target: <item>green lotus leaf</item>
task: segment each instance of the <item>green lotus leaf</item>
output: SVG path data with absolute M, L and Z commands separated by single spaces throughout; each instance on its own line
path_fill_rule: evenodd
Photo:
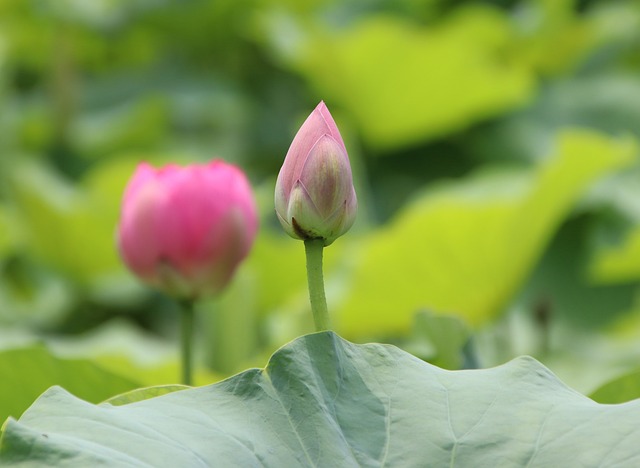
M 89 404 L 56 387 L 49 390 L 18 420 L 7 420 L 0 444 L 0 463 L 4 466 L 267 466 L 272 467 L 485 466 L 521 467 L 576 466 L 636 466 L 640 459 L 640 401 L 619 405 L 600 405 L 565 386 L 549 370 L 530 357 L 519 358 L 501 366 L 483 370 L 446 371 L 431 365 L 393 346 L 376 344 L 358 345 L 347 342 L 330 331 L 301 337 L 276 352 L 265 369 L 251 369 L 215 385 L 184 390 L 121 406 Z

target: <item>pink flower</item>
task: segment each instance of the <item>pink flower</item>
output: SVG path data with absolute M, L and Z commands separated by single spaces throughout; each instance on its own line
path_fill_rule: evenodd
M 275 202 L 277 216 L 285 231 L 292 237 L 303 240 L 314 239 L 323 239 L 325 245 L 331 244 L 337 238 L 349 230 L 355 219 L 357 208 L 357 201 L 352 179 L 352 173 L 346 149 L 336 125 L 324 102 L 320 102 L 298 131 L 287 153 L 276 183 Z
M 206 164 L 181 167 L 173 164 L 157 169 L 146 163 L 139 164 L 125 191 L 117 235 L 119 251 L 126 265 L 144 281 L 174 295 L 189 298 L 218 293 L 228 284 L 236 268 L 249 252 L 257 231 L 258 223 L 255 204 L 248 180 L 239 168 L 219 160 Z

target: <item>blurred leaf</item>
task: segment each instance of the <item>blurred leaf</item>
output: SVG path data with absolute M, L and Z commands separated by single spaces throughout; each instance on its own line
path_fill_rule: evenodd
M 371 15 L 338 32 L 305 30 L 309 35 L 292 60 L 325 99 L 343 105 L 356 119 L 364 136 L 370 144 L 383 148 L 404 146 L 465 128 L 476 122 L 524 104 L 534 92 L 534 80 L 529 70 L 522 67 L 508 55 L 510 44 L 514 37 L 507 19 L 499 10 L 479 7 L 460 11 L 427 30 L 391 16 Z
M 288 236 L 282 231 L 277 231 L 266 226 L 259 233 L 254 246 L 249 257 L 239 272 L 240 276 L 246 276 L 246 280 L 238 280 L 239 287 L 232 285 L 231 290 L 224 294 L 230 296 L 246 295 L 247 291 L 251 291 L 261 315 L 265 315 L 281 307 L 294 296 L 302 291 L 306 297 L 307 291 L 307 285 L 304 248 L 303 243 Z M 350 247 L 346 242 L 332 244 L 331 249 L 326 250 L 324 262 L 325 272 L 329 277 L 334 272 L 339 273 L 350 260 L 345 253 Z M 277 265 L 277 274 L 274 274 L 274 265 Z M 247 280 L 247 284 L 241 282 Z M 328 277 L 327 282 L 332 280 Z M 333 287 L 328 284 L 327 288 Z M 229 298 L 230 303 L 233 299 Z
M 235 373 L 244 367 L 245 363 L 258 349 L 259 330 L 258 323 L 257 291 L 255 278 L 237 272 L 232 283 L 222 295 L 214 300 L 200 301 L 198 308 L 201 312 L 203 323 L 201 327 L 206 330 L 206 353 L 207 365 L 215 371 L 227 374 Z M 245 268 L 244 264 L 241 269 Z
M 527 354 L 539 358 L 570 387 L 588 395 L 596 389 L 613 380 L 637 370 L 640 359 L 640 304 L 636 304 L 635 310 L 620 310 L 615 306 L 606 309 L 606 301 L 602 301 L 602 316 L 595 319 L 587 316 L 581 322 L 579 310 L 569 312 L 574 316 L 568 317 L 569 313 L 560 306 L 551 306 L 546 326 L 542 327 L 537 311 L 520 302 L 490 327 L 484 327 L 474 332 L 472 340 L 474 353 L 482 367 L 498 365 L 518 354 Z M 586 294 L 579 290 L 571 293 L 575 296 L 585 294 L 587 303 L 592 297 L 599 298 L 588 289 Z M 561 281 L 559 272 L 550 282 Z M 590 324 L 595 320 L 599 320 L 599 326 L 595 327 Z
M 162 339 L 123 319 L 113 319 L 90 331 L 73 337 L 49 338 L 46 344 L 59 355 L 70 358 L 82 357 L 90 359 L 104 369 L 137 382 L 144 386 L 151 386 L 171 384 L 178 382 L 181 376 L 177 342 Z M 226 376 L 212 373 L 202 366 L 196 365 L 194 378 L 196 386 L 210 384 Z
M 640 197 L 640 164 L 598 185 L 589 198 L 588 203 L 600 211 L 598 222 L 591 231 L 592 254 L 588 271 L 590 280 L 597 284 L 609 285 L 619 283 L 631 283 L 640 278 L 640 205 L 638 201 Z
M 112 26 L 119 23 L 129 15 L 137 10 L 141 10 L 153 8 L 164 4 L 164 0 L 95 0 L 88 3 L 81 0 L 62 0 L 52 3 L 46 2 L 40 6 L 47 14 L 65 22 L 85 24 L 96 28 Z
M 552 145 L 558 132 L 574 127 L 587 128 L 613 135 L 622 135 L 629 133 L 640 139 L 640 81 L 635 75 L 607 72 L 572 76 L 548 82 L 542 87 L 538 96 L 526 109 L 494 122 L 471 129 L 460 142 L 475 158 L 493 162 L 499 161 L 528 160 L 535 161 L 545 154 Z M 620 197 L 620 181 L 611 181 L 601 192 L 600 198 Z M 634 180 L 625 185 L 630 188 L 638 185 Z
M 13 122 L 17 129 L 15 137 L 17 137 L 22 151 L 36 152 L 46 148 L 51 141 L 55 138 L 54 129 L 51 120 L 51 110 L 46 106 L 46 102 L 36 104 L 24 105 L 17 105 L 11 110 L 12 116 L 17 122 Z
M 531 115 L 542 125 L 548 128 L 555 129 L 570 125 L 577 125 L 596 129 L 613 134 L 620 134 L 624 132 L 633 132 L 635 136 L 640 136 L 640 81 L 637 76 L 617 73 L 605 73 L 593 76 L 581 76 L 552 83 L 546 88 L 540 99 L 531 109 Z
M 114 247 L 115 219 L 104 215 L 113 211 L 113 207 L 105 207 L 104 200 L 94 200 L 79 192 L 72 186 L 44 167 L 33 164 L 21 166 L 14 174 L 13 192 L 29 237 L 27 241 L 37 255 L 51 265 L 57 268 L 81 282 L 91 281 L 101 274 L 111 273 L 122 268 Z
M 247 261 L 247 267 L 255 271 L 255 281 L 256 293 L 262 313 L 267 312 L 283 304 L 292 293 L 306 287 L 306 272 L 304 262 L 304 248 L 301 242 L 295 240 L 283 234 L 279 235 L 268 229 L 262 229 L 257 238 L 250 256 Z M 277 265 L 278 274 L 274 275 L 274 265 Z
M 521 290 L 519 299 L 537 325 L 544 328 L 546 323 L 565 321 L 581 328 L 599 329 L 612 322 L 632 307 L 636 293 L 634 285 L 622 283 L 594 283 L 588 274 L 590 247 L 589 229 L 602 215 L 598 211 L 584 213 L 581 205 L 579 213 L 563 224 L 529 276 L 527 283 Z
M 629 232 L 621 245 L 607 248 L 602 248 L 597 251 L 593 260 L 590 271 L 591 278 L 600 283 L 616 283 L 634 281 L 640 278 L 640 226 L 636 226 L 633 230 Z
M 403 346 L 404 349 L 439 367 L 453 370 L 462 368 L 464 359 L 463 350 L 470 337 L 470 332 L 465 323 L 457 317 L 440 315 L 436 315 L 423 311 L 416 314 L 410 341 Z
M 142 385 L 147 386 L 169 385 L 179 381 L 181 374 L 181 366 L 177 354 L 177 343 L 174 348 L 176 354 L 175 358 L 152 364 L 139 362 L 126 353 L 98 354 L 91 359 L 103 368 L 126 378 L 134 379 Z M 194 385 L 198 386 L 211 384 L 220 380 L 228 376 L 228 374 L 215 373 L 199 365 L 194 370 Z
M 569 72 L 610 34 L 611 28 L 598 28 L 599 24 L 593 15 L 580 14 L 576 11 L 575 0 L 538 0 L 523 3 L 515 21 L 519 27 L 523 36 L 518 44 L 518 57 L 531 68 L 545 75 L 551 75 Z
M 0 204 L 0 261 L 10 252 L 17 242 L 17 236 L 14 218 L 6 206 Z
M 62 278 L 22 255 L 15 255 L 0 263 L 0 325 L 15 324 L 27 325 L 38 328 L 51 326 L 58 323 L 68 315 L 68 311 L 74 301 L 73 288 Z
M 72 137 L 82 155 L 94 157 L 108 155 L 122 151 L 126 151 L 158 148 L 164 141 L 169 129 L 169 106 L 166 96 L 155 95 L 151 94 L 133 104 L 128 104 L 117 106 L 109 106 L 106 111 L 102 106 L 98 112 L 88 113 L 77 119 L 73 128 Z
M 90 361 L 82 359 L 63 359 L 55 356 L 42 346 L 33 346 L 26 348 L 0 351 L 0 374 L 3 384 L 0 388 L 0 420 L 3 420 L 10 415 L 14 417 L 20 416 L 42 392 L 53 385 L 62 385 L 81 398 L 94 403 L 98 403 L 110 397 L 133 389 L 141 385 L 137 382 L 105 370 Z
M 590 371 L 599 377 L 594 381 L 597 385 L 591 385 L 590 392 L 596 396 L 595 400 L 605 403 L 609 403 L 626 401 L 640 397 L 640 378 L 638 366 L 640 359 L 640 296 L 636 295 L 636 302 L 626 313 L 618 315 L 615 321 L 599 331 L 598 335 L 586 338 L 577 346 L 571 347 L 574 351 L 588 360 Z M 566 333 L 568 349 L 571 341 L 567 338 L 576 332 L 575 327 Z M 588 373 L 585 369 L 581 369 L 583 373 Z
M 640 369 L 617 378 L 603 385 L 590 394 L 590 398 L 600 403 L 607 404 L 614 404 L 621 403 L 640 398 Z
M 140 401 L 142 401 L 159 396 L 192 388 L 184 385 L 159 385 L 161 386 L 145 387 L 147 388 L 136 389 L 110 398 L 104 402 L 114 406 L 120 406 Z
M 265 370 L 252 369 L 216 385 L 180 391 L 118 407 L 107 405 L 92 406 L 57 387 L 46 392 L 18 421 L 11 419 L 5 424 L 0 442 L 0 461 L 4 465 L 35 464 L 65 466 L 177 466 L 212 464 L 228 466 L 422 466 L 427 459 L 432 466 L 494 466 L 497 459 L 505 466 L 628 465 L 640 456 L 638 445 L 640 402 L 623 405 L 599 405 L 565 386 L 550 371 L 532 358 L 520 358 L 497 368 L 471 371 L 446 371 L 423 362 L 394 347 L 380 344 L 353 345 L 328 332 L 304 336 L 275 353 Z
M 536 170 L 483 175 L 426 195 L 417 200 L 392 223 L 364 241 L 347 297 L 337 310 L 339 329 L 348 335 L 375 333 L 400 333 L 408 331 L 413 313 L 425 307 L 436 312 L 457 314 L 473 325 L 483 324 L 500 313 L 540 256 L 548 240 L 578 198 L 590 184 L 607 174 L 634 162 L 635 148 L 632 139 L 615 140 L 593 133 L 575 130 L 561 135 L 554 155 Z

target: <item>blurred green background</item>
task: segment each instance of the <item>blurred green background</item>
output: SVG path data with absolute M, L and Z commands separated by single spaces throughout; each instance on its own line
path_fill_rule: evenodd
M 200 303 L 197 343 L 198 385 L 212 382 L 250 366 L 263 366 L 273 350 L 313 328 L 307 300 L 303 245 L 281 232 L 272 208 L 275 177 L 297 128 L 321 99 L 327 103 L 342 132 L 352 162 L 360 210 L 353 230 L 325 251 L 327 292 L 335 330 L 352 342 L 389 341 L 435 364 L 451 369 L 494 366 L 522 353 L 538 358 L 575 389 L 611 403 L 640 396 L 640 164 L 640 2 L 629 0 L 307 0 L 3 0 L 0 5 L 0 419 L 19 415 L 48 385 L 59 384 L 81 397 L 96 402 L 136 387 L 177 382 L 178 310 L 173 302 L 142 285 L 123 268 L 113 244 L 123 187 L 139 161 L 189 163 L 219 157 L 240 165 L 253 181 L 261 211 L 261 230 L 253 251 L 222 298 Z

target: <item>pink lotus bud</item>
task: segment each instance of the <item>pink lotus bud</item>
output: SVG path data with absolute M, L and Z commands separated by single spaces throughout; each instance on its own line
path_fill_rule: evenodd
M 348 155 L 341 136 L 333 119 L 324 102 L 320 102 L 304 123 L 296 135 L 288 151 L 277 179 L 275 194 L 275 203 L 277 216 L 285 231 L 292 237 L 303 240 L 314 239 L 324 239 L 325 246 L 330 244 L 336 239 L 349 230 L 355 219 L 357 208 L 357 202 Z
M 117 236 L 119 251 L 126 265 L 145 282 L 180 297 L 191 298 L 220 292 L 230 280 L 236 268 L 248 253 L 256 235 L 258 223 L 255 204 L 248 180 L 240 169 L 217 159 L 207 164 L 182 167 L 171 164 L 157 170 L 145 162 L 140 164 L 125 190 Z

